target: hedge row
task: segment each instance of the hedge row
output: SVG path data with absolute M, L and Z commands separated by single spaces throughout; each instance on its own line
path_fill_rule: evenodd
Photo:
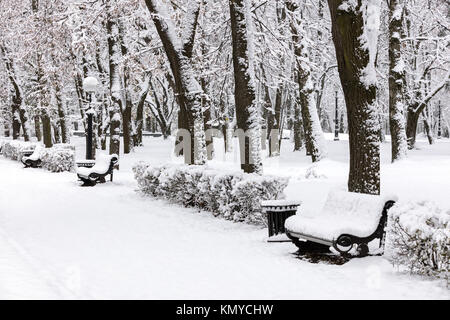
M 75 165 L 75 150 L 74 146 L 66 144 L 56 144 L 51 148 L 39 148 L 40 152 L 40 157 L 42 161 L 42 167 L 52 172 L 74 171 Z M 4 157 L 14 160 L 21 161 L 22 157 L 22 152 L 26 150 L 34 150 L 39 145 L 36 143 L 13 140 L 1 141 L 1 149 Z
M 141 162 L 134 166 L 133 170 L 140 189 L 144 194 L 172 201 L 187 207 L 194 207 L 208 211 L 217 216 L 230 220 L 262 225 L 266 225 L 266 220 L 261 212 L 260 202 L 264 200 L 279 199 L 284 197 L 283 191 L 288 183 L 288 179 L 274 176 L 262 176 L 237 172 L 224 172 L 201 166 L 169 165 L 152 166 Z

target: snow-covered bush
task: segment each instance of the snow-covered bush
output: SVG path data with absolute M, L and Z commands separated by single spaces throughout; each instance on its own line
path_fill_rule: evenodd
M 429 275 L 449 279 L 450 256 L 449 252 L 450 246 L 450 210 L 446 211 L 439 208 L 434 204 L 430 202 L 398 203 L 389 211 L 389 226 L 387 235 L 387 255 L 395 265 L 404 266 L 410 269 L 411 272 L 424 275 Z
M 42 163 L 42 167 L 52 172 L 74 171 L 75 165 L 75 148 L 73 145 L 65 144 L 56 144 L 51 148 L 42 149 L 40 156 Z M 17 140 L 11 140 L 9 141 L 2 141 L 2 153 L 4 157 L 14 160 L 20 161 L 22 158 L 22 152 L 26 150 L 35 150 L 37 143 L 26 142 Z
M 169 165 L 152 166 L 143 162 L 136 164 L 133 170 L 140 189 L 145 194 L 179 203 L 187 207 L 195 207 L 212 212 L 215 216 L 219 216 L 229 220 L 258 224 L 266 224 L 265 220 L 261 213 L 260 203 L 262 200 L 279 199 L 284 197 L 283 192 L 288 183 L 288 179 L 274 176 L 261 176 L 230 171 L 226 172 L 215 170 L 201 166 Z
M 10 140 L 8 141 L 4 141 L 2 144 L 2 153 L 4 157 L 14 160 L 20 161 L 22 157 L 22 152 L 26 150 L 32 150 L 36 147 L 35 143 L 21 141 L 19 140 Z
M 265 224 L 266 220 L 261 212 L 261 201 L 266 200 L 274 200 L 279 199 L 283 194 L 283 190 L 287 187 L 288 180 L 279 177 L 271 176 L 245 175 L 244 179 L 236 183 L 232 191 L 232 196 L 234 200 L 233 204 L 234 220 L 260 224 Z
M 74 171 L 75 165 L 75 156 L 74 147 L 69 145 L 58 145 L 47 149 L 43 149 L 42 154 L 41 152 L 42 167 L 52 172 Z

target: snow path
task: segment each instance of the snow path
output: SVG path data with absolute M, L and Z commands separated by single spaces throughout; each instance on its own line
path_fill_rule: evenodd
M 115 182 L 88 188 L 79 187 L 74 173 L 53 174 L 40 169 L 24 169 L 17 163 L 0 157 L 0 298 L 22 298 L 167 299 L 272 299 L 317 298 L 450 299 L 450 293 L 441 283 L 399 273 L 382 257 L 373 257 L 354 260 L 342 266 L 311 264 L 297 259 L 293 254 L 296 250 L 292 243 L 270 244 L 265 242 L 266 230 L 213 218 L 209 215 L 140 196 L 134 191 L 136 187 L 128 164 L 124 164 L 115 176 Z

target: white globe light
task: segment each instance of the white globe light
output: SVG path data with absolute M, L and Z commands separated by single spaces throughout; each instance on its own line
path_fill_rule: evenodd
M 98 84 L 98 80 L 94 77 L 86 77 L 83 82 L 83 87 L 86 92 L 95 92 L 97 88 Z

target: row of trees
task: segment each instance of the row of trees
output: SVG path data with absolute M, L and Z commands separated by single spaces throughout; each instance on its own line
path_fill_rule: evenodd
M 109 153 L 129 153 L 133 147 L 142 145 L 142 131 L 155 122 L 165 138 L 176 128 L 190 132 L 189 164 L 204 164 L 208 159 L 207 149 L 213 149 L 212 141 L 204 132 L 214 127 L 224 133 L 225 145 L 229 149 L 230 131 L 240 129 L 242 168 L 245 172 L 261 172 L 261 139 L 269 139 L 269 156 L 279 156 L 282 130 L 291 128 L 295 151 L 305 150 L 314 162 L 326 157 L 323 131 L 332 131 L 334 119 L 350 136 L 350 166 L 349 191 L 379 194 L 379 143 L 387 132 L 392 136 L 392 161 L 403 158 L 414 145 L 418 126 L 423 127 L 432 144 L 434 132 L 448 136 L 449 126 L 448 92 L 449 68 L 449 4 L 443 0 L 299 0 L 117 0 L 113 1 L 14 0 L 1 2 L 0 69 L 0 117 L 6 135 L 27 140 L 34 135 L 48 147 L 57 142 L 69 142 L 71 132 L 78 123 L 85 129 L 87 97 L 82 85 L 84 77 L 95 76 L 102 84 L 95 100 L 95 146 L 106 150 L 109 135 Z M 339 104 L 338 119 L 334 115 L 336 96 Z

